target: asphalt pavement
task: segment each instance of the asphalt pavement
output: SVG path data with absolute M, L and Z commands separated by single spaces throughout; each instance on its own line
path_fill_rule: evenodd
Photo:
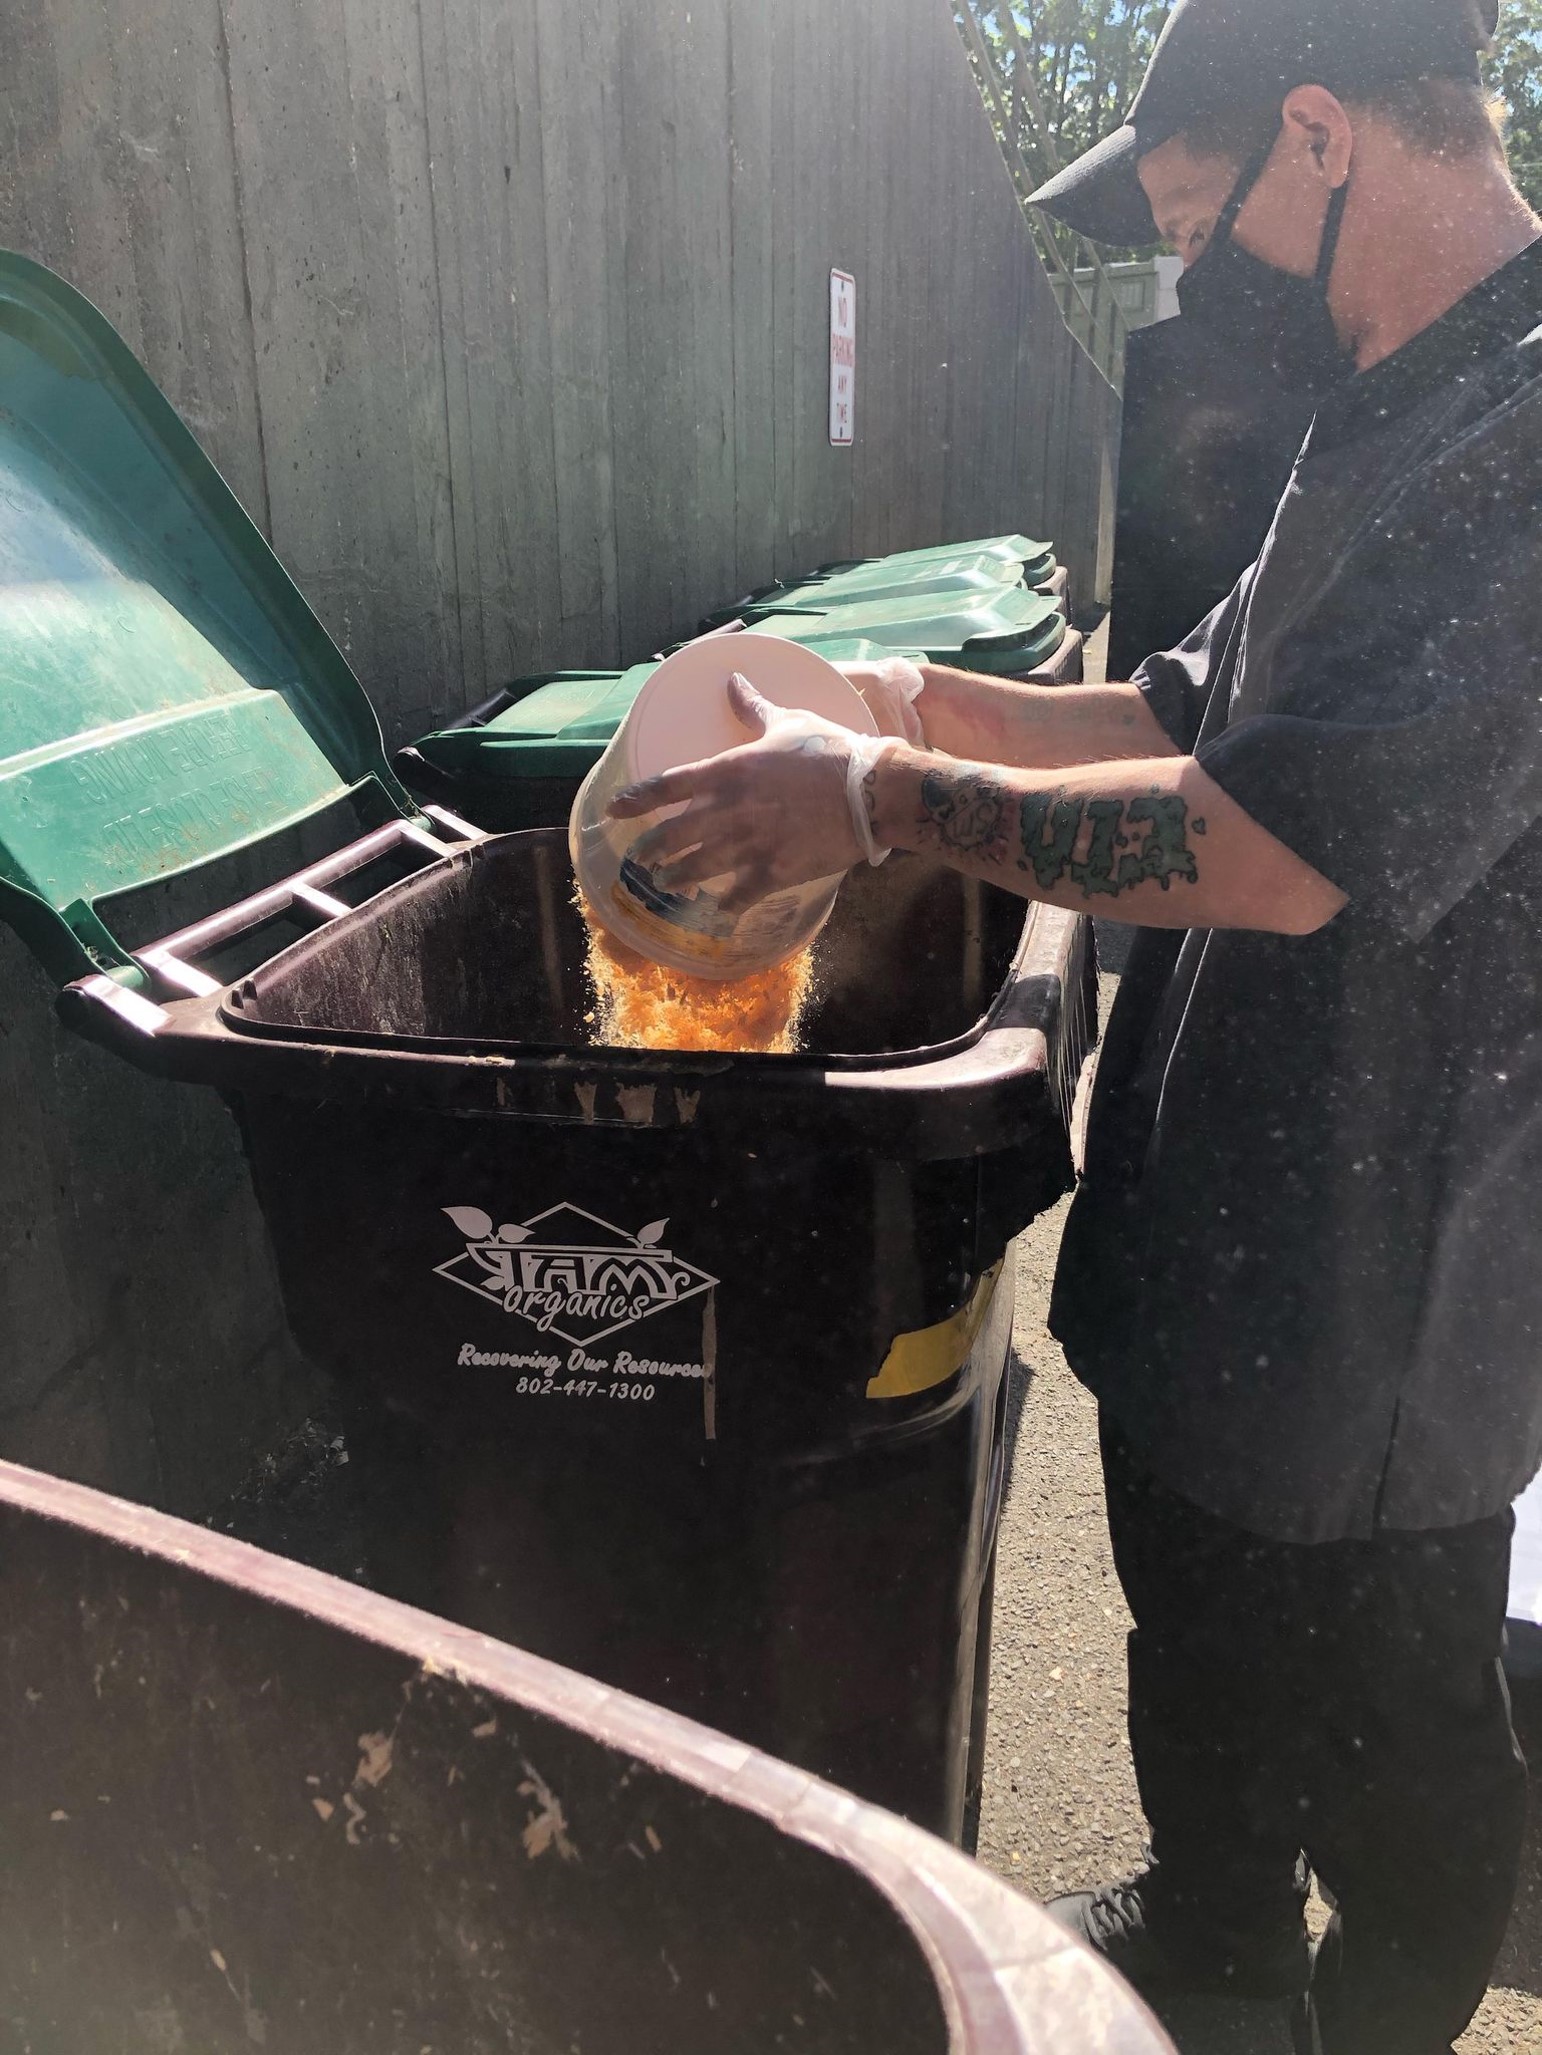
M 1140 1859 L 1144 1830 L 1125 1733 L 1124 1639 L 1129 1622 L 1111 1562 L 1103 1511 L 1094 1408 L 1045 1330 L 1048 1296 L 1065 1207 L 1029 1232 L 1019 1273 L 1013 1400 L 1014 1450 L 1000 1540 L 990 1729 L 980 1857 L 989 1867 L 1038 1899 L 1090 1886 L 1133 1868 Z M 1492 1989 L 1479 2016 L 1457 2046 L 1464 2055 L 1542 2055 L 1542 1808 L 1535 1808 L 1520 1899 Z M 1164 2019 L 1182 2055 L 1290 2055 L 1290 2037 L 1280 2007 L 1190 2000 Z M 1542 1762 L 1542 1682 L 1516 1686 L 1517 1723 L 1532 1762 Z M 1104 1003 L 1115 990 L 1121 938 L 1115 930 L 1105 950 Z

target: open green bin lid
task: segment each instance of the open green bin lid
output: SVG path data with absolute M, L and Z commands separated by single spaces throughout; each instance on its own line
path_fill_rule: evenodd
M 0 816 L 0 910 L 61 982 L 96 971 L 131 972 L 132 958 L 113 933 L 114 898 L 232 853 L 351 797 L 369 826 L 416 813 L 386 764 L 375 714 L 349 667 L 198 444 L 108 322 L 78 293 L 35 261 L 0 251 Z

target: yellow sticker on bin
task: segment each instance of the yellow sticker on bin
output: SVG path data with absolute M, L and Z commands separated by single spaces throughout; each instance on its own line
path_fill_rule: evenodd
M 877 1376 L 866 1385 L 868 1399 L 887 1400 L 913 1396 L 941 1385 L 957 1374 L 967 1361 L 989 1313 L 1003 1265 L 998 1263 L 981 1278 L 967 1303 L 945 1321 L 926 1329 L 896 1336 Z

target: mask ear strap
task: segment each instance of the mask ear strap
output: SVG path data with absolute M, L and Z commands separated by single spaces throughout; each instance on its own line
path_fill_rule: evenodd
M 1325 294 L 1330 281 L 1336 258 L 1349 192 L 1349 181 L 1347 177 L 1345 182 L 1331 194 L 1315 277 L 1316 284 Z
M 1261 178 L 1274 152 L 1278 139 L 1276 134 L 1246 164 L 1217 220 L 1211 239 L 1215 243 L 1229 235 L 1244 205 Z

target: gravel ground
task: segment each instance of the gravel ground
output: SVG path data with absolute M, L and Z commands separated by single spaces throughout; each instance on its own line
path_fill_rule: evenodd
M 1015 1380 L 1016 1442 L 1000 1541 L 991 1719 L 980 1859 L 1038 1899 L 1097 1883 L 1136 1865 L 1144 1829 L 1125 1735 L 1124 1638 L 1128 1621 L 1108 1550 L 1092 1402 L 1072 1378 L 1045 1327 L 1049 1291 L 1064 1208 L 1031 1231 L 1020 1272 Z M 1459 2049 L 1471 2055 L 1542 2055 L 1542 1817 L 1533 1822 L 1520 1901 L 1493 1989 Z M 1165 2019 L 1182 2055 L 1290 2055 L 1290 2040 L 1280 2008 L 1193 2000 Z M 1542 1684 L 1517 1687 L 1517 1720 L 1532 1760 L 1542 1760 Z M 1105 976 L 1105 1001 L 1116 981 Z

